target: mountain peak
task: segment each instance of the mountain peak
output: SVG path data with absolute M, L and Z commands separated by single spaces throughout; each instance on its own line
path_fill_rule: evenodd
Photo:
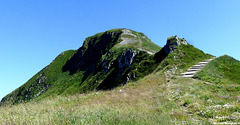
M 176 44 L 178 46 L 182 44 L 187 45 L 188 45 L 187 40 L 186 42 L 185 38 L 179 38 L 176 34 L 175 36 L 169 37 L 167 40 L 167 44 Z
M 130 29 L 123 28 L 120 28 L 116 29 L 112 29 L 104 32 L 98 33 L 85 39 L 85 40 L 82 47 L 87 48 L 90 46 L 98 47 L 96 45 L 102 40 L 100 39 L 104 39 L 104 44 L 102 43 L 98 45 L 101 45 L 109 46 L 114 47 L 112 46 L 121 47 L 131 47 L 136 49 L 140 51 L 144 51 L 151 55 L 152 55 L 159 51 L 161 48 L 150 40 L 146 35 L 140 32 L 137 32 Z M 112 41 L 108 41 L 110 40 L 106 39 L 107 37 L 110 39 L 115 39 Z
M 170 53 L 176 49 L 176 48 L 182 44 L 187 45 L 188 45 L 187 41 L 183 38 L 182 39 L 180 38 L 176 35 L 171 37 L 170 36 L 167 40 L 167 43 L 164 47 L 164 49 L 165 53 L 169 54 Z
M 122 32 L 121 37 L 122 41 L 118 44 L 123 44 L 121 45 L 126 44 L 131 44 L 139 42 L 138 41 L 138 40 L 137 36 L 133 34 L 131 30 L 127 29 L 122 29 L 123 33 Z

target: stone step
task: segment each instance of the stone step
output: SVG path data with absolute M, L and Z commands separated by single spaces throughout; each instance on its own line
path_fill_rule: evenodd
M 217 58 L 215 57 L 211 58 L 213 59 L 211 59 L 205 61 L 209 62 L 213 60 Z
M 196 73 L 199 71 L 207 64 L 212 60 L 216 58 L 213 58 L 202 62 L 200 62 L 197 64 L 193 66 L 189 69 L 188 68 L 187 72 L 180 74 L 180 76 L 188 78 L 192 78 L 195 74 Z
M 187 72 L 181 74 L 183 75 L 191 75 L 196 73 L 198 71 L 191 71 L 193 72 Z
M 198 65 L 204 65 L 208 63 L 209 62 L 202 62 L 198 63 Z
M 202 66 L 194 66 L 189 69 L 200 69 L 204 67 Z
M 204 66 L 194 66 L 189 69 L 191 69 L 202 68 Z
M 198 71 L 202 69 L 200 69 L 188 69 L 187 72 Z
M 195 65 L 192 67 L 202 67 L 204 65 Z
M 191 78 L 195 75 L 185 75 L 181 77 Z

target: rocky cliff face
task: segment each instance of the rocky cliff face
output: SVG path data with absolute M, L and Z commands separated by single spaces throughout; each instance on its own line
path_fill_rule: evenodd
M 119 41 L 120 34 L 122 33 L 121 30 L 117 30 L 119 31 L 111 32 L 106 32 L 98 34 L 95 35 L 95 36 L 87 38 L 84 42 L 83 46 L 78 49 L 76 53 L 66 64 L 63 68 L 62 67 L 63 72 L 69 71 L 71 75 L 76 73 L 78 71 L 84 71 L 85 73 L 85 78 L 92 73 L 93 73 L 96 68 L 98 63 L 101 61 L 102 55 L 103 55 Z
M 98 89 L 111 89 L 121 84 L 124 84 L 129 81 L 128 80 L 137 78 L 135 77 L 128 78 L 130 77 L 128 77 L 130 72 L 131 72 L 131 68 L 133 64 L 135 61 L 135 59 L 138 55 L 139 51 L 135 50 L 134 50 L 131 48 L 127 49 L 124 49 L 114 61 L 107 60 L 104 62 L 102 63 L 108 64 L 112 61 L 111 65 L 107 67 L 109 68 L 104 70 L 100 76 L 101 77 L 102 77 L 107 74 L 108 74 L 106 78 L 102 79 L 102 81 L 97 88 Z
M 111 89 L 115 87 L 126 83 L 127 81 L 137 79 L 142 74 L 141 71 L 136 71 L 137 67 L 133 68 L 133 64 L 137 63 L 136 58 L 141 56 L 144 54 L 148 55 L 144 58 L 146 59 L 156 52 L 156 50 L 151 50 L 145 43 L 153 44 L 144 34 L 140 33 L 127 29 L 119 29 L 114 31 L 109 31 L 102 33 L 96 35 L 85 40 L 84 44 L 70 60 L 66 64 L 63 68 L 63 72 L 70 71 L 71 76 L 72 75 L 78 72 L 84 72 L 82 81 L 81 82 L 81 86 L 84 93 L 86 89 L 87 90 L 106 89 Z
M 167 57 L 168 53 L 169 54 L 179 47 L 181 44 L 188 45 L 187 41 L 183 38 L 182 39 L 180 38 L 176 35 L 177 36 L 170 37 L 167 39 L 167 43 L 166 44 L 163 48 L 162 50 L 155 54 L 155 57 L 154 58 L 158 61 L 156 62 L 160 62 Z
M 177 36 L 173 36 L 173 37 L 168 38 L 167 43 L 164 47 L 164 51 L 167 55 L 168 54 L 172 52 L 176 49 L 178 49 L 176 48 L 182 44 L 187 45 L 188 45 L 188 44 L 184 38 L 182 39 L 178 38 Z

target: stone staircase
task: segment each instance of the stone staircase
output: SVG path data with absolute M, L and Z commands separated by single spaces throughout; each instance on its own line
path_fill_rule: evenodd
M 189 69 L 188 68 L 187 72 L 180 74 L 180 76 L 184 77 L 191 78 L 199 71 L 208 63 L 212 60 L 216 59 L 215 58 L 214 56 L 214 58 L 201 62 L 200 62 L 197 64 L 193 66 Z

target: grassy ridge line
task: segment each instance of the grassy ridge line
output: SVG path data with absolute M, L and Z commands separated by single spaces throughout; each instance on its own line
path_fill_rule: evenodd
M 165 58 L 158 67 L 157 71 L 159 71 L 161 70 L 165 72 L 166 71 L 171 71 L 172 74 L 174 74 L 178 75 L 186 71 L 191 67 L 196 64 L 202 61 L 204 61 L 213 57 L 213 56 L 209 54 L 205 54 L 203 51 L 198 49 L 191 45 L 186 45 L 182 44 Z
M 62 73 L 61 67 L 65 64 L 68 59 L 71 58 L 76 51 L 74 50 L 70 50 L 63 52 L 56 57 L 52 62 L 52 63 L 47 66 L 42 70 L 35 75 L 29 80 L 24 84 L 6 96 L 2 99 L 6 102 L 4 103 L 18 103 L 23 100 L 28 101 L 32 99 L 36 96 L 40 94 L 42 94 L 41 90 L 44 90 L 47 83 L 49 87 L 50 88 L 46 88 L 46 90 L 51 89 L 57 86 L 59 84 L 58 83 L 62 82 L 68 78 L 69 78 L 69 76 L 67 72 L 66 73 Z M 41 83 L 38 82 L 41 81 L 45 81 Z
M 132 31 L 132 33 L 140 38 L 141 38 L 142 43 L 140 47 L 141 48 L 145 48 L 147 50 L 155 53 L 161 50 L 162 47 L 161 47 L 157 45 L 148 38 L 147 36 L 140 32 Z
M 236 60 L 233 58 L 226 55 L 224 55 L 210 62 L 199 72 L 193 76 L 198 79 L 199 79 L 213 83 L 218 84 L 238 84 L 239 86 L 240 80 L 240 62 L 237 60 Z

